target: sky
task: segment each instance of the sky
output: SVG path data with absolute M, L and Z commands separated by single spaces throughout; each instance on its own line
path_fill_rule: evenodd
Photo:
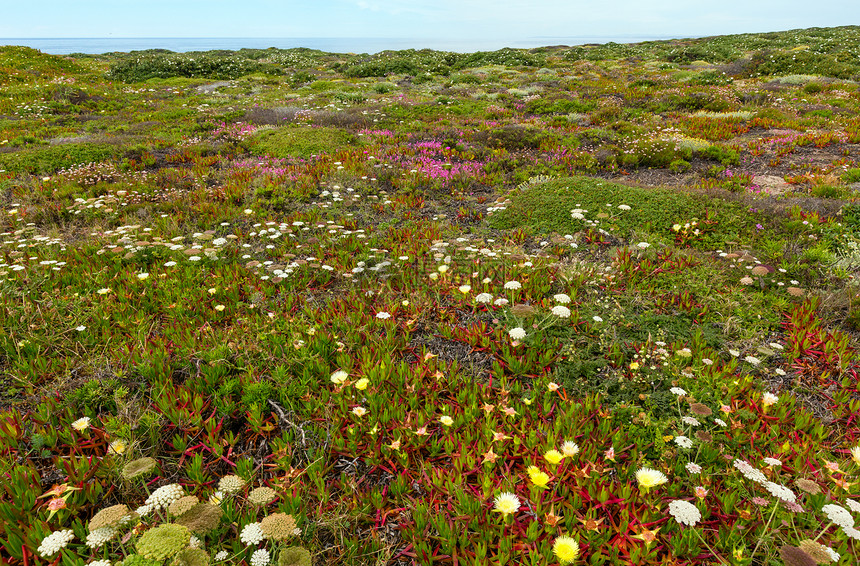
M 147 37 L 224 37 L 379 38 L 496 39 L 517 40 L 539 38 L 651 36 L 656 37 L 688 37 L 860 24 L 860 0 L 719 0 L 702 2 L 693 0 L 197 0 L 3 0 L 0 38 Z

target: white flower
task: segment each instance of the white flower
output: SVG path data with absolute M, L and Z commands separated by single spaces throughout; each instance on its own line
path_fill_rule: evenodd
M 751 364 L 756 366 L 760 364 L 760 360 L 753 356 L 749 355 L 744 358 L 744 360 Z
M 641 249 L 645 249 L 651 246 L 650 245 L 648 242 L 640 242 L 636 245 Z
M 689 425 L 694 426 L 700 426 L 700 422 L 698 420 L 691 416 L 685 416 L 682 418 L 682 422 Z
M 687 393 L 684 389 L 677 387 L 673 387 L 669 389 L 671 393 L 679 397 L 681 397 L 687 395 Z
M 578 444 L 572 441 L 565 441 L 562 445 L 562 453 L 567 457 L 571 457 L 577 454 L 580 450 Z
M 504 492 L 494 499 L 494 510 L 500 512 L 503 516 L 507 516 L 509 514 L 514 513 L 520 508 L 520 501 L 516 495 L 512 493 Z
M 341 370 L 337 370 L 332 374 L 330 378 L 331 382 L 337 385 L 342 384 L 346 380 L 348 376 L 347 372 Z
M 592 318 L 594 322 L 603 322 L 603 321 L 602 317 L 596 315 L 592 317 Z
M 138 516 L 143 517 L 151 513 L 152 509 L 153 509 L 151 505 L 143 505 L 138 507 L 135 511 L 135 512 Z
M 91 421 L 89 417 L 83 417 L 78 419 L 71 424 L 72 428 L 76 430 L 81 432 L 90 427 Z
M 79 325 L 81 326 L 76 327 L 76 329 L 78 332 L 82 332 L 86 330 L 87 327 L 83 325 Z
M 779 398 L 775 395 L 769 392 L 765 392 L 762 398 L 763 405 L 767 407 L 774 404 L 778 402 Z
M 551 309 L 552 314 L 561 318 L 569 318 L 571 315 L 571 311 L 566 307 L 561 305 L 557 305 Z
M 846 505 L 855 513 L 860 513 L 860 502 L 853 500 L 849 499 L 845 501 Z
M 92 530 L 87 536 L 85 541 L 88 547 L 95 549 L 99 548 L 107 542 L 114 538 L 118 531 L 113 526 L 109 526 Z
M 111 562 L 108 560 L 97 560 L 87 564 L 87 566 L 111 566 Z
M 511 329 L 508 333 L 511 339 L 516 340 L 520 340 L 525 338 L 526 334 L 525 330 L 520 327 L 516 327 Z
M 767 481 L 763 485 L 771 495 L 787 503 L 796 503 L 796 496 L 790 489 L 773 482 Z
M 479 293 L 475 298 L 476 302 L 484 304 L 488 304 L 489 303 L 493 300 L 493 296 L 491 294 L 487 293 Z
M 759 470 L 750 465 L 749 463 L 743 460 L 737 459 L 733 461 L 733 466 L 739 470 L 748 480 L 761 484 L 763 484 L 768 481 L 765 475 Z
M 65 530 L 57 531 L 52 533 L 43 539 L 37 550 L 41 556 L 46 558 L 55 554 L 67 546 L 70 541 L 74 538 L 73 530 L 67 529 Z
M 727 423 L 721 419 L 719 418 L 715 418 L 714 421 L 717 424 L 722 427 L 728 426 L 727 425 Z
M 247 546 L 250 546 L 258 544 L 264 539 L 264 533 L 259 523 L 253 522 L 244 526 L 240 534 L 240 541 Z
M 685 468 L 686 468 L 689 473 L 693 474 L 697 474 L 701 473 L 702 469 L 701 466 L 691 462 L 691 463 L 686 464 Z
M 383 311 L 380 312 L 376 314 L 376 319 L 381 319 L 383 320 L 388 319 L 392 316 L 388 313 Z
M 504 306 L 508 304 L 509 302 L 507 299 L 503 298 L 499 298 L 494 301 L 494 305 L 499 306 Z
M 458 289 L 461 293 L 466 294 L 470 292 L 471 290 L 471 286 L 467 284 L 465 284 L 460 286 L 459 285 Z
M 830 555 L 831 561 L 835 562 L 839 561 L 841 557 L 840 554 L 828 547 L 824 546 L 825 551 Z
M 252 555 L 250 562 L 250 566 L 267 566 L 270 561 L 270 555 L 268 549 L 257 549 Z
M 631 210 L 631 207 L 625 204 L 620 204 L 622 205 L 618 205 L 618 209 L 624 211 Z
M 843 532 L 848 536 L 853 539 L 858 540 L 860 540 L 860 530 L 858 530 L 852 527 L 846 527 L 848 528 L 843 528 Z
M 521 284 L 517 281 L 513 280 L 511 281 L 507 281 L 504 285 L 504 289 L 509 290 L 517 290 L 522 288 Z
M 780 460 L 773 458 L 767 457 L 763 459 L 764 463 L 768 465 L 769 466 L 781 466 L 782 462 Z
M 682 448 L 687 449 L 692 448 L 693 444 L 692 440 L 685 436 L 677 436 L 674 440 L 676 444 Z
M 216 561 L 220 561 L 224 560 L 228 557 L 229 553 L 226 551 L 222 550 L 215 554 L 214 559 Z
M 145 273 L 139 273 L 135 276 L 140 280 L 145 280 L 149 277 L 149 273 L 143 272 Z
M 566 294 L 555 294 L 553 297 L 556 302 L 563 304 L 567 304 L 571 302 L 571 297 Z
M 353 408 L 351 412 L 355 415 L 359 417 L 361 417 L 365 415 L 367 411 L 364 407 L 358 406 Z
M 111 292 L 111 289 L 109 288 L 102 288 L 97 291 L 98 294 L 103 295 L 107 294 Z
M 701 519 L 701 513 L 695 505 L 683 500 L 673 500 L 668 506 L 670 514 L 675 518 L 678 523 L 693 526 L 697 524 Z
M 147 499 L 145 503 L 155 509 L 165 508 L 171 504 L 174 500 L 181 498 L 184 494 L 183 488 L 178 484 L 173 483 L 163 486 L 154 491 Z
M 822 510 L 827 516 L 830 521 L 843 528 L 854 528 L 854 519 L 848 511 L 842 507 L 834 504 L 827 504 L 822 507 Z

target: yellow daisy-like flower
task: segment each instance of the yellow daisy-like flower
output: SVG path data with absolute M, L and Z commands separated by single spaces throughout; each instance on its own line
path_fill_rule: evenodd
M 109 444 L 108 449 L 109 453 L 120 455 L 124 453 L 127 447 L 127 443 L 122 439 L 116 439 Z
M 368 387 L 369 383 L 369 379 L 367 378 L 360 378 L 355 384 L 356 389 L 360 390 L 364 390 Z
M 563 459 L 565 455 L 554 449 L 552 449 L 547 451 L 544 455 L 544 459 L 552 465 L 556 465 L 560 463 Z
M 445 415 L 439 418 L 440 423 L 446 426 L 450 426 L 453 425 L 454 421 L 453 421 L 452 417 L 448 416 L 449 415 Z
M 635 473 L 638 484 L 646 490 L 665 483 L 669 480 L 662 472 L 649 468 L 641 468 Z
M 89 428 L 91 421 L 89 417 L 83 417 L 77 420 L 70 424 L 77 431 L 81 432 Z
M 573 562 L 578 558 L 580 550 L 578 543 L 571 537 L 567 536 L 561 536 L 556 538 L 553 545 L 553 552 L 562 564 L 568 564 Z
M 549 475 L 539 469 L 535 466 L 531 466 L 526 470 L 529 476 L 532 483 L 537 487 L 541 488 L 545 488 L 548 484 L 550 480 Z

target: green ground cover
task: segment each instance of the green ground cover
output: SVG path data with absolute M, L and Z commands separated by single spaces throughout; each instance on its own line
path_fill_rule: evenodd
M 303 49 L 178 54 L 159 51 L 56 57 L 19 47 L 0 47 L 0 481 L 0 557 L 16 565 L 407 564 L 854 564 L 860 533 L 860 454 L 857 340 L 860 327 L 860 117 L 860 27 L 847 27 L 696 39 L 460 54 L 425 50 L 346 55 Z

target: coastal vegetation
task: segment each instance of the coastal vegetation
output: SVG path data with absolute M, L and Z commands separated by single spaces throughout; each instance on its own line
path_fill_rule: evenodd
M 345 55 L 298 48 L 195 53 L 145 52 L 53 56 L 23 47 L 0 47 L 0 553 L 6 564 L 78 566 L 511 564 L 848 565 L 860 554 L 860 396 L 858 392 L 860 309 L 860 26 L 625 44 L 562 46 L 465 54 L 420 50 Z

